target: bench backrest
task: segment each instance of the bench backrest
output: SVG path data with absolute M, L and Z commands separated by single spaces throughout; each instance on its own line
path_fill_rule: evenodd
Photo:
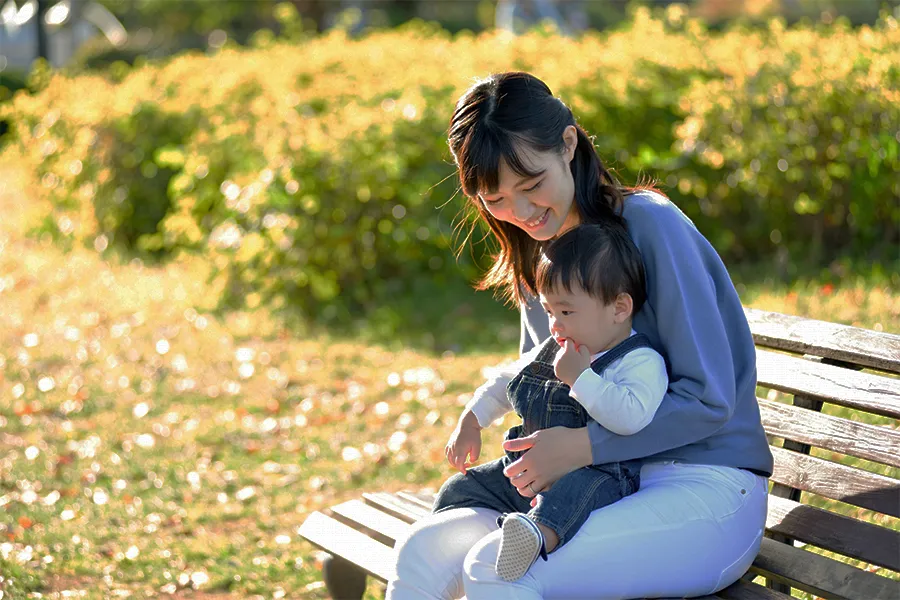
M 745 309 L 757 345 L 759 397 L 762 418 L 775 458 L 767 526 L 769 539 L 818 548 L 817 554 L 842 558 L 842 564 L 789 552 L 767 541 L 770 556 L 781 556 L 767 565 L 765 560 L 757 561 L 753 571 L 823 597 L 879 598 L 900 588 L 886 585 L 885 577 L 871 576 L 875 573 L 900 579 L 900 378 L 900 336 L 758 310 Z

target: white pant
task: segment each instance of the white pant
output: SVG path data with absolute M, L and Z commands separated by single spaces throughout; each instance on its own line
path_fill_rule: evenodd
M 706 595 L 728 586 L 744 574 L 759 550 L 765 524 L 767 507 L 767 480 L 748 471 L 727 467 L 666 462 L 645 464 L 642 469 L 640 491 L 617 502 L 593 512 L 583 527 L 568 543 L 549 555 L 549 561 L 538 560 L 523 578 L 510 584 L 497 577 L 494 568 L 501 533 L 496 524 L 497 512 L 487 509 L 454 509 L 426 517 L 414 525 L 407 539 L 398 544 L 397 578 L 388 583 L 387 600 L 451 599 L 466 596 L 467 600 L 538 600 L 542 599 L 595 600 Z

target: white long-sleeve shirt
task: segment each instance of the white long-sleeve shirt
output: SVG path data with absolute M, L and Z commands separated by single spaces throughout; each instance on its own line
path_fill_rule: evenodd
M 634 350 L 610 364 L 600 376 L 590 368 L 585 369 L 572 386 L 570 396 L 584 407 L 590 417 L 609 431 L 621 435 L 630 435 L 636 433 L 649 424 L 663 399 L 668 386 L 668 380 L 664 360 L 661 355 L 651 348 L 642 347 Z M 475 391 L 472 399 L 467 405 L 477 417 L 480 426 L 485 427 L 514 409 L 506 393 L 508 382 L 534 360 L 542 347 L 537 346 L 512 363 L 496 367 L 491 377 Z M 592 363 L 606 352 L 601 352 L 590 357 Z

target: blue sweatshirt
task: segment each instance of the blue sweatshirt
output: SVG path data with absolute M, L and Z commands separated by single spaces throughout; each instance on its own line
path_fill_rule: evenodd
M 739 298 L 724 265 L 715 250 L 680 209 L 663 196 L 650 192 L 639 192 L 626 197 L 623 213 L 630 235 L 641 252 L 647 276 L 647 301 L 633 320 L 633 329 L 648 336 L 653 347 L 665 358 L 670 387 L 650 424 L 634 435 L 620 436 L 591 421 L 588 426 L 594 465 L 638 458 L 741 467 L 770 477 L 774 463 L 762 425 L 756 397 L 756 357 L 753 339 Z M 524 353 L 550 335 L 547 315 L 535 298 L 522 311 L 522 333 L 520 351 Z

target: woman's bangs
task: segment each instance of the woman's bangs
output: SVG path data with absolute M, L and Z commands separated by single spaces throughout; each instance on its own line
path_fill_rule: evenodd
M 464 183 L 466 195 L 476 200 L 482 190 L 496 189 L 499 181 L 499 165 L 501 154 L 498 145 L 488 136 L 476 136 L 470 142 L 469 147 L 470 151 L 467 157 L 466 175 Z
M 512 171 L 522 177 L 535 177 L 544 171 L 532 171 L 522 159 L 517 149 L 518 145 L 525 142 L 520 140 L 513 141 L 512 136 L 492 134 L 494 132 L 485 132 L 480 134 L 476 133 L 470 140 L 468 146 L 470 150 L 466 158 L 466 163 L 464 183 L 464 192 L 471 198 L 476 198 L 480 192 L 495 193 L 499 185 L 499 174 L 500 160 L 504 159 Z
M 521 177 L 527 177 L 532 178 L 542 174 L 546 169 L 539 169 L 535 170 L 531 169 L 527 163 L 522 160 L 519 148 L 526 146 L 532 146 L 529 141 L 520 136 L 512 136 L 504 139 L 503 156 L 513 172 Z

